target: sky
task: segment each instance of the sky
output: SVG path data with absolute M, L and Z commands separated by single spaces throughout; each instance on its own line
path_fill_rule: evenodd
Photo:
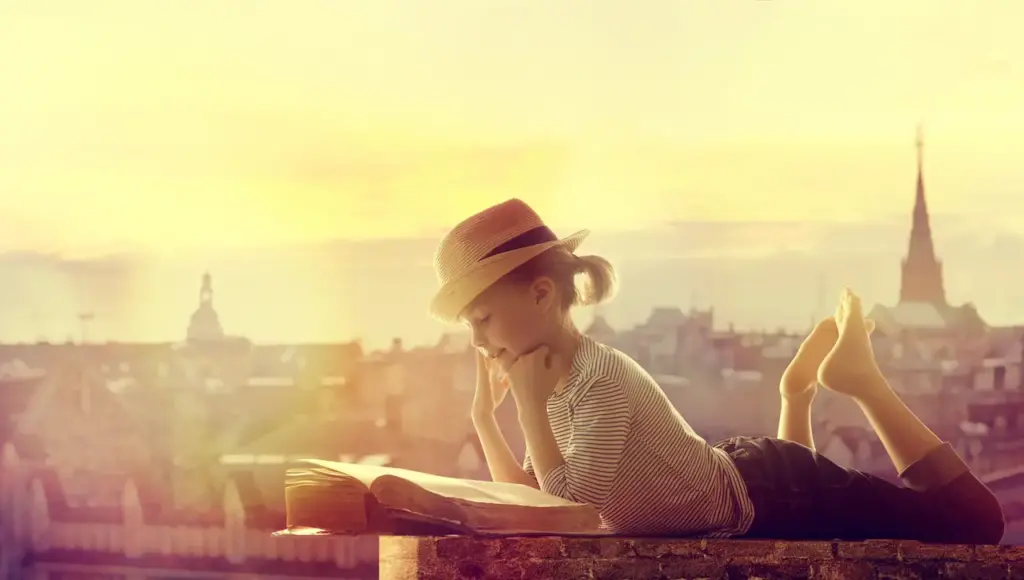
M 567 228 L 630 230 L 675 221 L 868 220 L 907 212 L 912 198 L 914 125 L 924 121 L 930 203 L 943 212 L 970 212 L 989 228 L 1016 228 L 1008 216 L 1024 208 L 1019 192 L 1024 174 L 1017 152 L 1024 149 L 1024 43 L 1018 29 L 1024 6 L 1009 0 L 948 1 L 650 0 L 640 3 L 599 0 L 509 2 L 495 0 L 251 1 L 0 0 L 0 249 L 86 255 L 130 249 L 159 252 L 352 238 L 388 238 L 438 234 L 469 213 L 514 195 L 530 202 L 552 223 Z
M 260 340 L 343 337 L 372 329 L 382 343 L 414 316 L 419 337 L 437 330 L 422 311 L 434 283 L 429 267 L 434 240 L 467 215 L 512 196 L 527 200 L 561 234 L 589 227 L 594 243 L 629 271 L 618 320 L 637 321 L 655 304 L 689 304 L 694 293 L 742 326 L 798 325 L 818 306 L 818 279 L 827 269 L 830 297 L 848 277 L 871 299 L 892 302 L 913 199 L 916 126 L 923 124 L 928 199 L 951 293 L 958 300 L 979 299 L 998 321 L 1019 320 L 1016 294 L 1003 259 L 1023 247 L 1024 121 L 1024 5 L 1014 1 L 882 0 L 559 0 L 202 1 L 198 0 L 0 0 L 0 251 L 8 308 L 0 341 L 77 331 L 77 313 L 91 309 L 109 339 L 178 337 L 193 306 L 201 271 L 214 269 L 225 328 Z M 757 307 L 742 291 L 755 278 L 772 286 Z M 109 254 L 147 256 L 150 262 L 106 260 Z M 65 262 L 27 259 L 23 255 L 57 255 Z M 680 275 L 671 291 L 658 277 Z M 366 307 L 383 295 L 393 306 Z M 365 252 L 391 261 L 369 264 Z

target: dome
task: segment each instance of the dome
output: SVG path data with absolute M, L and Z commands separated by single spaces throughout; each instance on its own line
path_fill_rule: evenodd
M 223 330 L 220 324 L 218 315 L 212 307 L 202 305 L 193 313 L 191 317 L 187 335 L 189 340 L 207 340 L 224 338 Z

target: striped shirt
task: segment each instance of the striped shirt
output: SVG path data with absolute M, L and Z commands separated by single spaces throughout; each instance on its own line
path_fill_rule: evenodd
M 706 535 L 714 538 L 745 534 L 753 520 L 754 510 L 745 485 L 732 459 L 722 450 L 713 447 L 691 429 L 654 380 L 638 363 L 619 351 L 582 336 L 564 389 L 551 395 L 547 403 L 549 422 L 565 462 L 546 475 L 541 489 L 568 500 L 597 506 L 604 526 L 617 535 Z M 536 479 L 528 452 L 522 467 Z

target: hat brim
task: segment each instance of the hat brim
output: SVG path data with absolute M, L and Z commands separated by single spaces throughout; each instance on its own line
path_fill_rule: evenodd
M 563 247 L 573 254 L 582 242 L 589 234 L 589 230 L 582 230 L 562 239 L 517 249 L 494 256 L 480 262 L 461 276 L 445 284 L 435 295 L 430 304 L 430 312 L 433 317 L 445 323 L 455 323 L 463 311 L 470 303 L 504 276 L 543 252 L 555 247 Z

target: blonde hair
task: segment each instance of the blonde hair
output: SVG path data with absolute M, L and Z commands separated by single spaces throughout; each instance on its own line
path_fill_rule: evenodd
M 506 275 L 502 280 L 517 283 L 531 283 L 539 277 L 550 277 L 555 283 L 559 290 L 563 308 L 568 309 L 574 306 L 586 306 L 600 304 L 612 298 L 617 288 L 617 279 L 615 269 L 609 261 L 599 256 L 593 255 L 578 256 L 561 247 L 556 247 L 543 252 Z M 576 276 L 583 274 L 586 280 L 582 286 L 577 285 Z

